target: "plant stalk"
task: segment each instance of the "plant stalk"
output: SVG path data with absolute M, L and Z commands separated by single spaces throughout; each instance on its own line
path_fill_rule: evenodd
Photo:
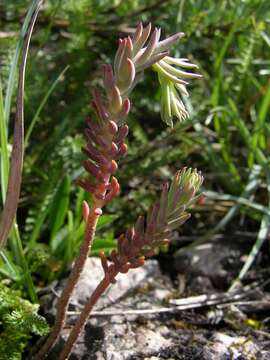
M 104 276 L 103 280 L 99 284 L 95 290 L 92 294 L 81 313 L 66 342 L 63 350 L 60 355 L 59 360 L 63 360 L 68 359 L 71 353 L 73 347 L 85 325 L 93 308 L 97 302 L 100 297 L 109 286 L 111 284 L 110 277 Z M 114 278 L 117 274 L 117 270 L 112 276 Z
M 57 313 L 55 323 L 51 332 L 44 345 L 37 354 L 34 359 L 37 360 L 41 360 L 47 357 L 48 354 L 59 338 L 62 329 L 65 323 L 66 318 L 66 314 L 71 296 L 74 289 L 77 283 L 83 269 L 92 245 L 95 234 L 97 223 L 100 215 L 96 215 L 95 211 L 97 207 L 94 205 L 91 213 L 88 218 L 84 239 L 82 244 L 80 248 L 80 252 L 78 257 L 76 260 L 71 273 L 68 279 L 67 285 L 65 287 L 58 301 L 57 306 Z

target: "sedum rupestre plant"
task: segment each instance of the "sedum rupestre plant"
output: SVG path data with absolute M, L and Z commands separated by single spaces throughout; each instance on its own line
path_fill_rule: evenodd
M 92 106 L 95 112 L 95 119 L 87 119 L 85 132 L 86 140 L 86 145 L 82 150 L 87 157 L 83 165 L 90 177 L 78 180 L 78 184 L 84 189 L 92 194 L 93 201 L 90 208 L 87 202 L 83 202 L 83 215 L 86 226 L 85 233 L 78 257 L 75 262 L 66 286 L 57 304 L 57 313 L 54 325 L 49 336 L 35 358 L 40 360 L 45 358 L 54 346 L 66 321 L 66 314 L 72 292 L 78 281 L 93 242 L 97 223 L 105 205 L 119 194 L 120 186 L 114 175 L 118 168 L 118 162 L 126 153 L 128 149 L 125 140 L 128 134 L 128 127 L 126 119 L 131 107 L 129 96 L 139 79 L 142 72 L 151 66 L 157 73 L 161 88 L 161 117 L 169 126 L 173 126 L 173 119 L 183 120 L 189 115 L 182 100 L 182 95 L 188 95 L 186 87 L 188 79 L 197 78 L 201 75 L 186 70 L 198 68 L 186 59 L 176 59 L 169 56 L 169 50 L 184 34 L 178 33 L 164 40 L 160 41 L 161 30 L 156 28 L 151 32 L 151 23 L 144 27 L 140 22 L 133 36 L 120 39 L 113 66 L 109 65 L 103 65 L 103 76 L 104 92 L 96 88 L 93 92 Z M 201 174 L 195 170 L 184 168 L 176 173 L 170 185 L 165 183 L 161 194 L 160 200 L 151 206 L 146 217 L 139 217 L 135 225 L 124 234 L 119 237 L 117 249 L 111 252 L 111 263 L 103 253 L 99 254 L 104 272 L 104 277 L 89 299 L 72 329 L 60 356 L 60 360 L 67 359 L 96 302 L 109 285 L 115 282 L 117 274 L 126 273 L 131 269 L 142 266 L 146 257 L 154 255 L 161 244 L 166 244 L 170 238 L 171 231 L 185 222 L 190 216 L 186 209 L 197 199 L 197 193 L 203 181 Z

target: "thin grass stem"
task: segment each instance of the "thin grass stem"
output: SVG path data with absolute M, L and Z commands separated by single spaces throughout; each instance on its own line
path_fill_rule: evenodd
M 248 271 L 251 267 L 257 256 L 262 246 L 268 237 L 270 225 L 270 214 L 265 214 L 262 219 L 259 231 L 257 237 L 257 238 L 248 256 L 248 257 L 240 271 L 238 276 L 233 282 L 231 286 L 228 291 L 230 291 L 234 290 L 241 281 L 246 275 Z M 270 208 L 270 172 L 268 168 L 267 170 L 266 177 L 267 181 L 268 199 L 268 205 Z
M 63 77 L 66 72 L 69 68 L 69 66 L 66 66 L 58 76 L 49 88 L 42 100 L 28 128 L 25 138 L 25 149 L 27 148 L 29 141 L 29 139 L 31 135 L 35 125 L 38 120 L 39 116 L 47 102 L 52 93 Z

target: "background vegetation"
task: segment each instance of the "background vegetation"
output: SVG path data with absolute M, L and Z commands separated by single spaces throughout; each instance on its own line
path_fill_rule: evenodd
M 138 21 L 151 22 L 162 29 L 164 36 L 182 30 L 187 35 L 174 50 L 177 55 L 188 57 L 199 66 L 204 78 L 190 85 L 191 98 L 184 99 L 191 113 L 190 119 L 172 129 L 166 128 L 159 118 L 159 91 L 154 73 L 147 72 L 143 83 L 139 84 L 133 96 L 133 109 L 129 119 L 131 131 L 129 153 L 120 165 L 119 177 L 122 187 L 122 196 L 109 206 L 99 225 L 93 255 L 101 249 L 109 250 L 115 246 L 115 238 L 144 211 L 156 196 L 164 180 L 169 179 L 176 169 L 186 165 L 201 169 L 206 178 L 204 185 L 206 198 L 203 204 L 199 204 L 193 209 L 194 217 L 175 236 L 175 240 L 167 251 L 167 257 L 195 244 L 216 239 L 215 235 L 235 236 L 236 240 L 243 241 L 251 253 L 239 275 L 243 278 L 263 243 L 263 254 L 268 252 L 267 244 L 270 210 L 269 132 L 270 80 L 270 5 L 268 0 L 162 0 L 109 0 L 47 0 L 38 21 L 33 38 L 27 70 L 25 105 L 25 158 L 22 189 L 17 219 L 18 227 L 12 231 L 8 248 L 0 253 L 0 272 L 3 283 L 20 292 L 21 296 L 35 302 L 38 291 L 63 274 L 76 254 L 84 231 L 81 213 L 81 201 L 88 196 L 73 183 L 82 173 L 82 152 L 84 119 L 91 114 L 90 101 L 91 89 L 101 81 L 100 65 L 111 61 L 116 50 L 118 38 L 132 32 Z M 0 104 L 1 136 L 1 182 L 3 203 L 8 169 L 8 157 L 12 142 L 15 97 L 14 92 L 17 74 L 16 58 L 19 54 L 18 36 L 31 1 L 23 0 L 5 0 L 0 5 L 0 51 L 1 79 Z M 7 328 L 2 320 L 1 326 Z

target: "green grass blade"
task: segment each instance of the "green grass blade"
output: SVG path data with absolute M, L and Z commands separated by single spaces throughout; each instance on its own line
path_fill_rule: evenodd
M 230 45 L 233 40 L 235 31 L 236 31 L 238 25 L 239 24 L 235 21 L 231 27 L 231 28 L 218 55 L 214 63 L 215 79 L 215 81 L 212 95 L 211 100 L 213 106 L 217 106 L 219 104 L 220 100 L 220 89 L 222 82 L 222 72 L 221 74 L 223 60 Z
M 91 255 L 94 256 L 98 256 L 101 250 L 105 252 L 105 254 L 109 255 L 111 251 L 117 247 L 117 241 L 114 236 L 114 233 L 109 233 L 111 232 L 107 233 L 105 238 L 100 238 L 96 237 L 95 241 L 93 244 L 91 251 Z
M 249 199 L 254 193 L 257 188 L 259 184 L 259 182 L 258 178 L 261 172 L 261 166 L 255 165 L 252 170 L 249 176 L 249 178 L 246 186 L 242 194 L 241 193 L 241 198 Z M 223 218 L 215 227 L 213 227 L 215 228 L 205 235 L 208 238 L 222 229 L 228 224 L 237 213 L 242 205 L 238 203 L 231 207 L 231 208 L 228 212 Z
M 235 289 L 240 282 L 245 276 L 252 265 L 260 250 L 262 246 L 267 239 L 269 234 L 270 222 L 270 216 L 269 214 L 265 214 L 262 219 L 259 231 L 255 243 L 252 248 L 245 263 L 240 272 L 237 278 L 233 283 L 229 289 L 228 291 L 231 291 Z M 266 171 L 267 186 L 268 194 L 268 205 L 270 208 L 270 172 L 268 168 Z
M 21 170 L 23 162 L 23 106 L 24 90 L 25 70 L 30 41 L 34 25 L 42 2 L 39 0 L 35 0 L 30 7 L 23 25 L 20 34 L 10 70 L 5 101 L 4 114 L 3 118 L 5 123 L 2 127 L 6 126 L 6 132 L 5 136 L 7 142 L 7 132 L 9 120 L 12 96 L 16 80 L 16 73 L 21 53 L 23 51 L 20 65 L 18 87 L 17 95 L 16 114 L 14 136 L 10 167 L 10 172 L 8 175 L 8 188 L 4 208 L 2 213 L 1 230 L 1 241 L 3 246 L 10 232 L 10 246 L 16 263 L 21 266 L 25 280 L 24 285 L 27 289 L 30 298 L 32 302 L 37 302 L 37 296 L 27 261 L 24 255 L 23 248 L 16 220 L 16 213 L 19 196 L 21 177 Z
M 267 160 L 263 152 L 257 147 L 252 146 L 251 142 L 252 136 L 249 130 L 244 121 L 240 116 L 239 112 L 235 103 L 232 98 L 228 98 L 228 102 L 229 106 L 233 113 L 232 116 L 232 121 L 237 128 L 248 150 L 247 158 L 249 167 L 252 167 L 253 161 L 250 161 L 251 157 L 253 159 L 255 158 L 257 163 L 261 165 L 261 166 L 265 166 L 267 162 Z
M 214 191 L 205 191 L 204 194 L 211 199 L 214 199 L 224 201 L 233 201 L 240 204 L 252 209 L 256 210 L 262 213 L 270 216 L 270 210 L 269 208 L 258 203 L 253 201 L 251 201 L 242 197 L 235 196 L 227 194 L 220 194 Z
M 270 224 L 270 216 L 268 215 L 264 215 L 262 219 L 260 227 L 257 238 L 249 254 L 247 259 L 238 276 L 234 281 L 228 291 L 230 291 L 234 290 L 244 277 L 252 265 L 262 246 L 265 241 L 268 237 Z
M 49 209 L 44 210 L 46 211 L 41 212 L 36 221 L 35 226 L 33 230 L 29 239 L 28 248 L 32 249 L 35 245 L 37 241 L 38 237 L 39 238 L 42 226 L 45 220 L 48 215 L 49 211 Z
M 259 147 L 261 149 L 265 149 L 266 144 L 265 131 L 264 133 L 265 127 L 265 123 L 269 109 L 270 105 L 270 86 L 268 86 L 265 94 L 262 100 L 261 106 L 260 106 L 258 115 L 254 125 L 253 135 L 251 139 L 251 145 L 254 150 Z M 254 162 L 254 155 L 250 160 L 251 163 Z
M 24 254 L 22 243 L 20 236 L 19 229 L 18 231 L 18 226 L 15 222 L 11 230 L 10 245 L 12 252 L 12 253 L 16 260 L 16 263 L 21 267 L 23 271 L 23 275 L 22 277 L 24 281 L 22 282 L 23 286 L 27 289 L 30 300 L 34 303 L 38 303 L 38 299 L 33 281 L 29 267 L 26 258 Z
M 1 267 L 0 271 L 2 271 L 4 275 L 8 277 L 14 281 L 19 281 L 21 277 L 18 267 L 16 267 L 15 263 L 14 265 L 8 254 L 5 250 L 1 250 L 0 252 L 0 256 L 5 264 L 6 269 L 3 267 Z
M 63 224 L 66 217 L 68 211 L 69 199 L 70 195 L 71 181 L 70 176 L 66 175 L 60 185 L 55 194 L 50 211 L 50 217 L 49 219 L 51 236 L 50 237 L 50 246 L 52 250 L 56 250 L 55 249 L 54 239 L 57 233 L 60 229 Z
M 26 134 L 25 139 L 25 149 L 28 145 L 29 139 L 36 123 L 37 122 L 40 115 L 50 96 L 56 87 L 63 77 L 66 72 L 69 68 L 69 66 L 66 66 L 64 69 L 55 80 L 50 87 L 43 98 L 31 122 Z
M 237 213 L 241 207 L 241 202 L 237 202 L 236 204 L 232 206 L 226 214 L 214 228 L 209 231 L 204 235 L 187 247 L 183 248 L 176 252 L 176 256 L 184 252 L 188 249 L 202 244 L 207 242 L 219 231 L 225 228 Z M 249 198 L 253 195 L 259 184 L 259 176 L 261 172 L 261 166 L 255 165 L 250 173 L 248 181 L 246 186 L 240 197 L 241 199 L 245 199 L 250 202 Z M 205 195 L 209 197 L 209 193 L 212 194 L 212 192 L 204 192 Z
M 230 187 L 232 191 L 236 191 L 235 190 L 241 183 L 241 178 L 237 168 L 234 163 L 233 158 L 232 152 L 230 147 L 229 126 L 228 122 L 222 115 L 216 114 L 213 118 L 214 127 L 216 132 L 218 136 L 219 142 L 221 146 L 221 154 L 224 161 L 226 167 L 233 177 Z M 222 65 L 226 54 L 234 38 L 234 35 L 238 27 L 238 23 L 235 18 L 233 22 L 229 32 L 225 39 L 224 43 L 216 58 L 214 65 L 214 81 L 213 92 L 211 98 L 212 106 L 215 108 L 222 104 L 222 100 L 221 96 L 224 89 L 222 89 L 222 85 L 224 82 L 223 76 L 224 77 Z
M 52 169 L 50 176 L 50 180 L 43 190 L 43 199 L 39 205 L 36 213 L 35 214 L 35 224 L 29 236 L 29 240 L 27 246 L 30 250 L 35 246 L 37 241 L 41 236 L 43 225 L 49 215 L 51 206 L 54 197 L 50 195 L 54 193 L 54 189 L 57 189 L 61 180 L 60 179 L 62 169 L 58 166 Z
M 270 104 L 270 86 L 267 86 L 267 90 L 263 98 L 262 103 L 259 110 L 258 120 L 259 124 L 259 128 L 263 127 L 266 120 L 267 115 L 269 110 Z M 262 133 L 259 139 L 259 142 L 262 148 L 263 146 L 264 148 L 266 142 Z
M 17 44 L 11 64 L 9 72 L 9 76 L 8 81 L 6 93 L 4 111 L 6 124 L 8 125 L 10 116 L 11 104 L 13 94 L 16 83 L 16 77 L 19 60 L 23 45 L 23 41 L 29 25 L 33 14 L 38 4 L 39 0 L 34 0 L 30 6 L 24 21 L 18 40 Z

